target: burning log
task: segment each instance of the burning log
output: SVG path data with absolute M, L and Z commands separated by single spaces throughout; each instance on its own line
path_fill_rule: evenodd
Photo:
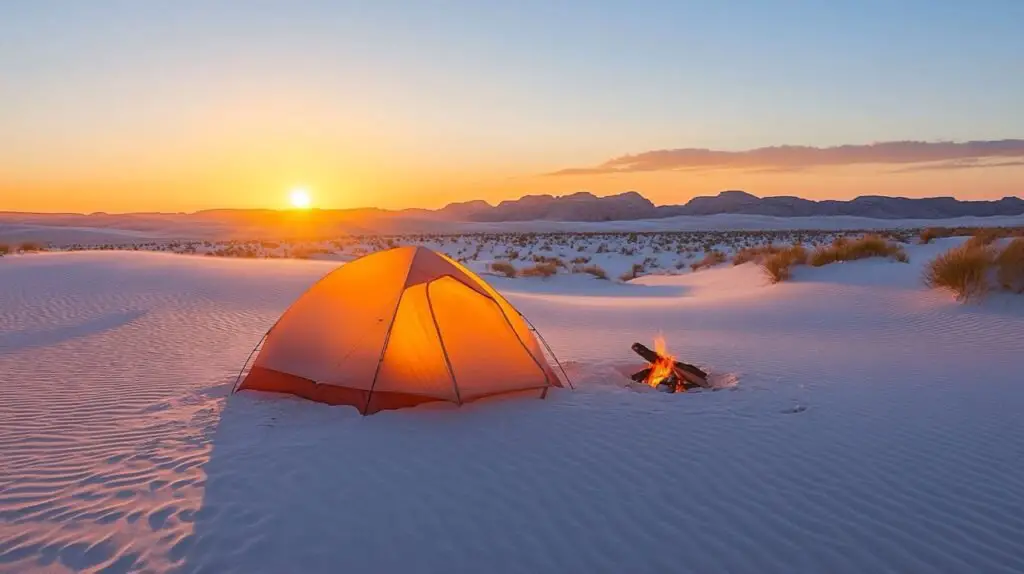
M 678 361 L 654 351 L 640 343 L 634 343 L 631 348 L 635 352 L 653 365 L 630 376 L 635 381 L 639 382 L 643 381 L 654 386 L 663 386 L 672 388 L 670 392 L 674 392 L 676 386 L 682 386 L 684 390 L 697 387 L 710 388 L 707 378 L 707 373 L 696 366 Z M 653 372 L 667 370 L 666 374 L 659 376 L 657 381 L 650 381 Z

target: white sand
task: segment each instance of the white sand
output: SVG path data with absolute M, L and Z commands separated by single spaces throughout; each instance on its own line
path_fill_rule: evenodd
M 554 221 L 467 222 L 417 219 L 409 217 L 370 219 L 363 224 L 339 223 L 334 232 L 339 236 L 347 234 L 450 233 L 562 232 L 633 232 L 759 230 L 837 230 L 906 229 L 932 227 L 987 227 L 1024 225 L 1024 216 L 965 217 L 942 219 L 882 219 L 848 216 L 782 217 L 735 214 L 719 214 L 707 216 L 682 216 L 641 220 L 627 220 L 602 222 Z M 229 220 L 189 221 L 172 214 L 156 214 L 151 218 L 138 219 L 130 216 L 108 215 L 103 217 L 104 227 L 82 227 L 82 217 L 62 215 L 0 213 L 0 242 L 36 241 L 61 246 L 76 244 L 109 244 L 122 245 L 148 240 L 210 240 L 249 239 L 275 236 L 273 229 L 234 224 Z M 276 230 L 276 236 L 291 237 L 291 231 Z
M 794 282 L 769 287 L 752 264 L 678 276 L 647 276 L 625 286 L 580 276 L 492 281 L 538 326 L 570 369 L 579 390 L 554 392 L 547 400 L 507 400 L 453 408 L 421 408 L 361 417 L 350 407 L 330 407 L 284 396 L 254 393 L 227 394 L 251 347 L 291 301 L 335 264 L 329 262 L 208 258 L 149 253 L 93 252 L 28 255 L 0 258 L 0 572 L 123 571 L 243 572 L 951 572 L 1024 572 L 1024 299 L 997 295 L 979 305 L 961 306 L 919 284 L 920 265 L 956 239 L 910 248 L 911 265 L 875 260 L 797 271 Z M 710 369 L 723 391 L 672 395 L 627 389 L 619 372 L 638 363 L 628 346 L 661 330 L 675 352 Z

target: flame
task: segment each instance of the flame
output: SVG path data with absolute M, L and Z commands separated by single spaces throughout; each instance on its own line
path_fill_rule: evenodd
M 651 371 L 645 381 L 648 386 L 656 387 L 664 379 L 673 374 L 675 361 L 675 357 L 668 353 L 663 335 L 657 335 L 654 340 L 656 353 L 658 353 L 659 358 L 656 362 L 652 364 Z

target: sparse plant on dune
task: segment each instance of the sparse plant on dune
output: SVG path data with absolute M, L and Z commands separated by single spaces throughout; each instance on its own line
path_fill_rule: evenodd
M 965 302 L 983 295 L 988 289 L 988 274 L 993 262 L 993 251 L 989 246 L 965 243 L 941 254 L 927 264 L 924 273 L 924 282 L 928 287 L 950 291 L 960 301 Z
M 634 263 L 630 269 L 619 276 L 619 281 L 626 282 L 636 278 L 642 274 L 645 270 L 645 266 L 641 263 Z
M 810 265 L 817 267 L 843 261 L 850 261 L 874 257 L 887 257 L 902 262 L 910 261 L 901 245 L 877 235 L 867 235 L 860 238 L 851 240 L 845 237 L 836 238 L 831 245 L 818 247 L 811 253 L 808 259 Z
M 929 244 L 935 239 L 946 236 L 945 232 L 942 228 L 930 227 L 922 229 L 919 235 L 919 242 L 922 244 Z
M 718 265 L 726 261 L 727 257 L 723 252 L 714 250 L 708 250 L 705 255 L 704 258 L 697 262 L 691 264 L 691 271 L 697 271 L 701 269 Z
M 493 272 L 503 275 L 506 277 L 513 278 L 517 276 L 518 272 L 516 268 L 510 263 L 502 261 L 495 261 L 490 264 L 489 267 Z
M 608 278 L 607 272 L 601 267 L 595 264 L 574 267 L 574 272 L 579 272 L 589 274 L 599 279 L 607 280 Z
M 764 245 L 745 247 L 737 251 L 732 259 L 733 265 L 739 265 L 748 262 L 758 262 L 774 254 L 779 252 L 780 248 L 772 244 Z
M 996 277 L 999 284 L 1004 289 L 1019 293 L 1024 293 L 1024 237 L 1016 237 L 995 257 Z
M 519 274 L 525 277 L 540 277 L 545 278 L 557 274 L 557 267 L 554 263 L 546 262 L 538 263 L 530 267 L 527 267 L 519 271 Z
M 774 253 L 762 259 L 759 264 L 771 283 L 778 283 L 790 279 L 792 275 L 792 267 L 796 265 L 802 265 L 806 263 L 808 257 L 806 249 L 801 245 L 794 245 L 788 248 L 783 248 L 779 249 Z
M 763 259 L 760 263 L 760 265 L 772 284 L 787 280 L 791 277 L 791 269 L 792 261 L 785 252 L 780 252 Z
M 1004 236 L 998 229 L 990 228 L 976 230 L 972 236 L 967 240 L 967 244 L 974 246 L 987 246 L 993 244 L 995 241 Z
M 534 255 L 532 259 L 535 263 L 542 264 L 550 264 L 556 267 L 568 268 L 564 260 L 559 257 L 555 256 Z

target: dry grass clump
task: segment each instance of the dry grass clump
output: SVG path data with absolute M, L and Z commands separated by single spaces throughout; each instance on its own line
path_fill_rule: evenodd
M 526 277 L 540 277 L 545 278 L 557 274 L 557 266 L 555 263 L 547 262 L 538 263 L 530 267 L 527 267 L 519 271 L 519 275 Z
M 788 248 L 779 249 L 771 255 L 761 260 L 759 263 L 762 269 L 769 279 L 772 284 L 787 280 L 791 278 L 791 270 L 793 266 L 806 264 L 808 257 L 807 250 L 801 245 L 795 245 Z
M 766 245 L 747 247 L 741 249 L 735 254 L 732 261 L 734 265 L 739 265 L 748 262 L 761 262 L 766 258 L 776 254 L 782 249 L 772 244 Z
M 1024 236 L 1013 239 L 995 258 L 996 272 L 996 279 L 1002 288 L 1019 293 L 1024 293 Z
M 867 235 L 857 239 L 851 240 L 844 237 L 839 237 L 830 245 L 818 247 L 809 255 L 808 262 L 813 266 L 818 267 L 842 261 L 849 261 L 875 257 L 888 257 L 900 262 L 910 262 L 902 246 L 877 235 Z
M 640 263 L 634 263 L 629 271 L 625 272 L 619 276 L 619 281 L 626 282 L 632 280 L 639 276 L 645 269 L 644 265 Z
M 965 243 L 941 254 L 926 265 L 924 273 L 924 283 L 931 288 L 944 289 L 953 293 L 957 300 L 965 302 L 982 295 L 988 290 L 988 273 L 993 263 L 993 252 L 990 247 Z
M 504 277 L 512 278 L 516 277 L 518 273 L 517 269 L 510 263 L 503 261 L 494 261 L 489 266 L 490 270 L 494 272 L 506 276 Z
M 960 227 L 956 228 L 942 227 L 932 227 L 921 230 L 919 237 L 922 244 L 930 243 L 934 239 L 958 236 L 971 236 L 976 243 L 987 245 L 1000 238 L 1017 237 L 1024 236 L 1024 228 L 1020 227 Z
M 703 259 L 690 265 L 693 272 L 701 269 L 711 267 L 725 262 L 727 258 L 723 252 L 713 250 L 706 253 Z
M 581 267 L 574 267 L 574 272 L 580 272 L 589 274 L 599 279 L 607 280 L 608 278 L 607 272 L 601 267 L 599 265 L 594 264 Z M 575 271 L 578 269 L 580 271 Z
M 967 244 L 980 247 L 991 245 L 998 239 L 1004 236 L 998 229 L 979 229 L 967 240 Z
M 935 239 L 948 236 L 948 230 L 942 228 L 930 227 L 922 230 L 919 235 L 919 242 L 922 244 L 929 244 Z
M 559 257 L 553 256 L 533 255 L 532 259 L 535 263 L 543 265 L 544 264 L 549 264 L 558 267 L 567 268 L 565 261 Z

